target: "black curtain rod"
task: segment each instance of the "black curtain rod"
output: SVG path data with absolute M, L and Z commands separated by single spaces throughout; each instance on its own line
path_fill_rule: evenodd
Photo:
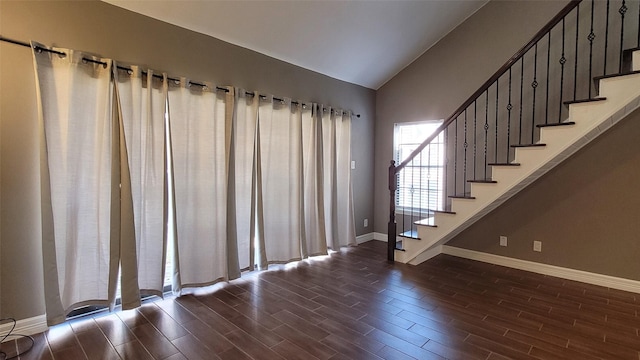
M 32 48 L 31 44 L 25 42 L 7 38 L 0 36 L 0 41 L 6 42 L 26 47 Z M 44 51 L 63 56 L 67 55 L 63 52 L 37 46 L 33 47 L 36 51 Z M 106 68 L 107 63 L 97 60 L 86 58 L 82 58 L 83 61 L 102 65 Z M 188 81 L 190 85 L 194 85 L 202 87 L 207 87 L 207 85 L 202 83 Z M 117 69 L 129 72 L 133 69 L 117 65 Z M 216 90 L 227 92 L 230 91 L 226 88 L 216 86 Z M 255 92 L 245 91 L 245 95 L 250 96 L 255 96 Z M 178 82 L 180 81 L 180 79 L 169 77 L 167 77 L 167 80 Z M 294 100 L 290 103 L 297 105 L 306 105 L 308 104 L 298 102 Z M 151 75 L 156 78 L 163 79 L 163 76 L 158 74 Z M 284 99 L 273 97 L 275 101 L 283 102 Z M 266 95 L 260 95 L 260 99 L 266 99 Z M 358 118 L 360 118 L 360 114 L 353 114 Z M 142 73 L 146 75 L 148 73 L 143 70 Z

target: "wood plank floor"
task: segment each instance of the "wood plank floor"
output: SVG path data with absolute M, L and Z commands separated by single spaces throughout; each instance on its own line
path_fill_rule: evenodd
M 222 285 L 205 293 L 149 302 L 137 310 L 109 313 L 64 324 L 36 336 L 34 348 L 20 359 L 235 359 L 580 359 L 640 359 L 640 295 L 442 255 L 418 266 L 386 263 L 386 243 L 373 241 L 331 255 L 324 261 L 301 262 L 298 266 L 265 272 Z M 29 344 L 27 340 L 2 343 L 2 349 L 9 357 Z

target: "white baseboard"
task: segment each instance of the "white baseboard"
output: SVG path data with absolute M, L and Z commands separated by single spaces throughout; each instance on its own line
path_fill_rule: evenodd
M 387 235 L 385 234 L 375 232 L 371 232 L 371 233 L 364 234 L 356 237 L 356 241 L 358 245 L 359 244 L 369 241 L 374 240 L 387 242 Z
M 616 277 L 556 266 L 507 257 L 465 249 L 444 245 L 442 247 L 442 253 L 450 255 L 493 264 L 537 273 L 566 279 L 610 288 L 637 293 L 640 293 L 640 281 L 633 280 Z
M 387 242 L 388 240 L 388 235 L 383 233 L 374 232 L 373 234 L 374 238 L 372 239 L 379 241 Z
M 373 233 L 368 233 L 356 237 L 356 243 L 359 244 L 373 240 L 374 240 L 374 236 Z
M 25 319 L 17 320 L 15 329 L 12 332 L 12 334 L 28 335 L 32 335 L 44 332 L 49 329 L 46 322 L 46 315 L 40 315 L 34 317 Z M 4 336 L 6 334 L 10 331 L 12 327 L 12 323 L 6 323 L 0 326 L 0 336 Z M 14 337 L 10 336 L 4 341 L 8 341 L 14 339 Z

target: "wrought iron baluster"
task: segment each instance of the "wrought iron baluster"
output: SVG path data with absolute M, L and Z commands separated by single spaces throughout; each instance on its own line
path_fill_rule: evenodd
M 509 163 L 510 153 L 510 138 L 511 116 L 511 111 L 513 107 L 511 102 L 512 84 L 512 68 L 509 68 L 509 80 L 508 99 L 508 103 L 507 108 L 508 112 L 507 131 L 507 163 Z
M 463 174 L 463 195 L 466 194 L 467 171 L 467 150 L 468 146 L 467 135 L 467 109 L 465 109 L 464 114 L 464 141 L 463 145 L 464 151 Z
M 496 94 L 495 115 L 495 147 L 494 162 L 498 164 L 498 130 L 499 108 L 499 77 L 496 81 Z
M 603 75 L 607 75 L 607 66 L 608 50 L 607 52 L 608 47 L 609 27 L 610 2 L 610 0 L 607 0 L 606 5 L 606 14 L 605 33 L 604 54 L 604 56 Z M 640 39 L 640 32 L 639 34 L 639 41 Z
M 524 77 L 523 79 L 524 71 L 524 56 L 523 56 L 520 61 L 521 62 L 520 85 L 520 91 L 519 112 L 519 139 L 518 137 L 519 144 L 522 144 L 522 126 L 523 104 L 523 91 Z
M 591 98 L 592 92 L 592 87 L 591 83 L 592 75 L 593 53 L 593 42 L 596 37 L 593 27 L 594 23 L 594 14 L 595 0 L 591 0 L 591 15 L 590 32 L 587 38 L 589 41 L 589 48 L 590 46 L 589 55 L 589 72 L 588 83 L 587 81 L 589 91 L 588 92 L 588 97 Z
M 488 110 L 489 102 L 488 104 L 489 96 L 489 90 L 488 87 L 485 93 L 485 121 L 484 128 L 485 132 L 484 151 L 484 179 L 488 179 L 487 172 L 487 165 L 488 135 L 488 131 L 489 127 L 488 122 Z
M 531 132 L 531 144 L 535 143 L 534 142 L 535 119 L 536 92 L 538 84 L 537 79 L 537 57 L 538 47 L 537 42 L 534 49 L 534 76 L 533 81 L 531 85 L 532 89 L 532 109 Z
M 449 175 L 449 159 L 448 155 L 447 144 L 449 144 L 449 129 L 450 125 L 444 129 L 444 148 L 443 146 L 444 152 L 444 169 L 443 176 L 445 176 L 445 180 Z M 444 188 L 442 190 L 445 197 L 443 200 L 445 203 L 444 205 L 446 206 L 446 195 L 450 194 L 449 193 L 448 191 L 447 180 L 443 181 L 443 186 Z
M 560 87 L 559 98 L 559 110 L 558 123 L 562 122 L 563 98 L 564 76 L 564 70 L 566 61 L 565 52 L 565 17 L 562 20 L 562 54 L 560 59 L 558 60 L 561 65 Z
M 473 179 L 477 179 L 476 175 L 477 175 L 476 169 L 477 167 L 477 101 L 474 101 L 474 137 L 473 142 L 474 140 L 473 155 Z
M 622 72 L 622 65 L 624 45 L 624 29 L 625 15 L 628 9 L 626 5 L 626 1 L 624 0 L 623 0 L 621 6 L 618 11 L 621 16 L 620 40 L 619 61 L 619 72 Z
M 431 168 L 432 170 L 431 163 L 431 156 L 432 144 L 430 144 L 427 148 L 427 156 L 428 160 L 427 161 L 427 184 L 426 191 L 427 199 L 426 206 L 423 206 L 426 212 L 426 217 L 431 217 L 431 188 L 432 190 L 431 183 Z M 434 141 L 438 141 L 436 140 L 434 139 Z
M 401 195 L 404 195 L 405 199 L 405 204 L 404 208 L 406 208 L 406 197 L 407 195 L 411 196 L 411 188 L 407 188 L 407 184 L 406 179 L 407 175 L 407 171 L 410 167 L 404 167 L 406 168 L 402 169 L 403 183 L 404 186 L 401 190 L 399 186 L 398 188 L 399 190 Z M 401 216 L 402 220 L 401 235 L 402 233 L 403 235 L 406 230 L 406 218 L 403 210 Z M 408 201 L 411 202 L 411 200 Z
M 454 183 L 453 195 L 457 195 L 458 194 L 457 189 L 457 172 L 458 174 L 457 165 L 457 157 L 458 149 L 457 145 L 458 141 L 458 117 L 456 117 L 455 121 L 454 119 L 455 124 L 455 128 L 454 147 L 454 170 L 453 172 L 454 176 L 454 180 L 453 185 Z
M 415 178 L 417 173 L 418 183 L 416 205 L 412 206 L 411 213 L 411 231 L 412 237 L 417 237 L 417 228 L 416 221 L 421 220 L 422 210 L 422 200 L 423 178 L 422 173 L 423 155 L 424 151 L 421 151 L 418 156 L 418 162 L 412 171 L 415 173 L 411 177 Z M 419 211 L 414 211 L 415 208 Z
M 551 29 L 548 34 L 547 56 L 546 71 L 546 89 L 545 112 L 545 124 L 548 124 L 549 102 L 549 97 L 550 79 L 549 81 L 550 75 L 550 63 L 551 41 Z
M 573 96 L 572 100 L 576 100 L 577 98 L 577 88 L 578 78 L 577 74 L 578 66 L 578 57 L 579 29 L 579 10 L 580 6 L 578 5 L 576 8 L 576 34 L 575 38 L 574 69 L 574 85 Z

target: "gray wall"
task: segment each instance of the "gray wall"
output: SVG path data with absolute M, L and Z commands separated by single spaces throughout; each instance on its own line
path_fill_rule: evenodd
M 0 1 L 0 34 L 4 37 L 27 41 L 32 39 L 42 43 L 92 52 L 121 61 L 147 66 L 158 71 L 166 71 L 173 76 L 186 76 L 197 81 L 210 81 L 222 85 L 231 85 L 301 100 L 317 102 L 353 110 L 362 115 L 352 122 L 352 157 L 358 164 L 353 174 L 356 229 L 358 235 L 370 232 L 373 226 L 373 145 L 375 102 L 375 91 L 333 79 L 209 37 L 164 23 L 97 1 L 60 2 L 56 1 L 28 1 L 18 2 Z M 20 319 L 44 314 L 40 238 L 38 133 L 32 59 L 28 48 L 0 42 L 0 200 L 0 317 L 11 316 Z M 369 218 L 369 228 L 362 227 L 364 218 Z
M 377 91 L 376 101 L 375 156 L 375 232 L 387 234 L 389 199 L 387 174 L 389 162 L 392 158 L 393 134 L 393 123 L 443 119 L 449 116 L 502 65 L 545 24 L 566 5 L 566 1 L 491 1 L 463 23 Z

